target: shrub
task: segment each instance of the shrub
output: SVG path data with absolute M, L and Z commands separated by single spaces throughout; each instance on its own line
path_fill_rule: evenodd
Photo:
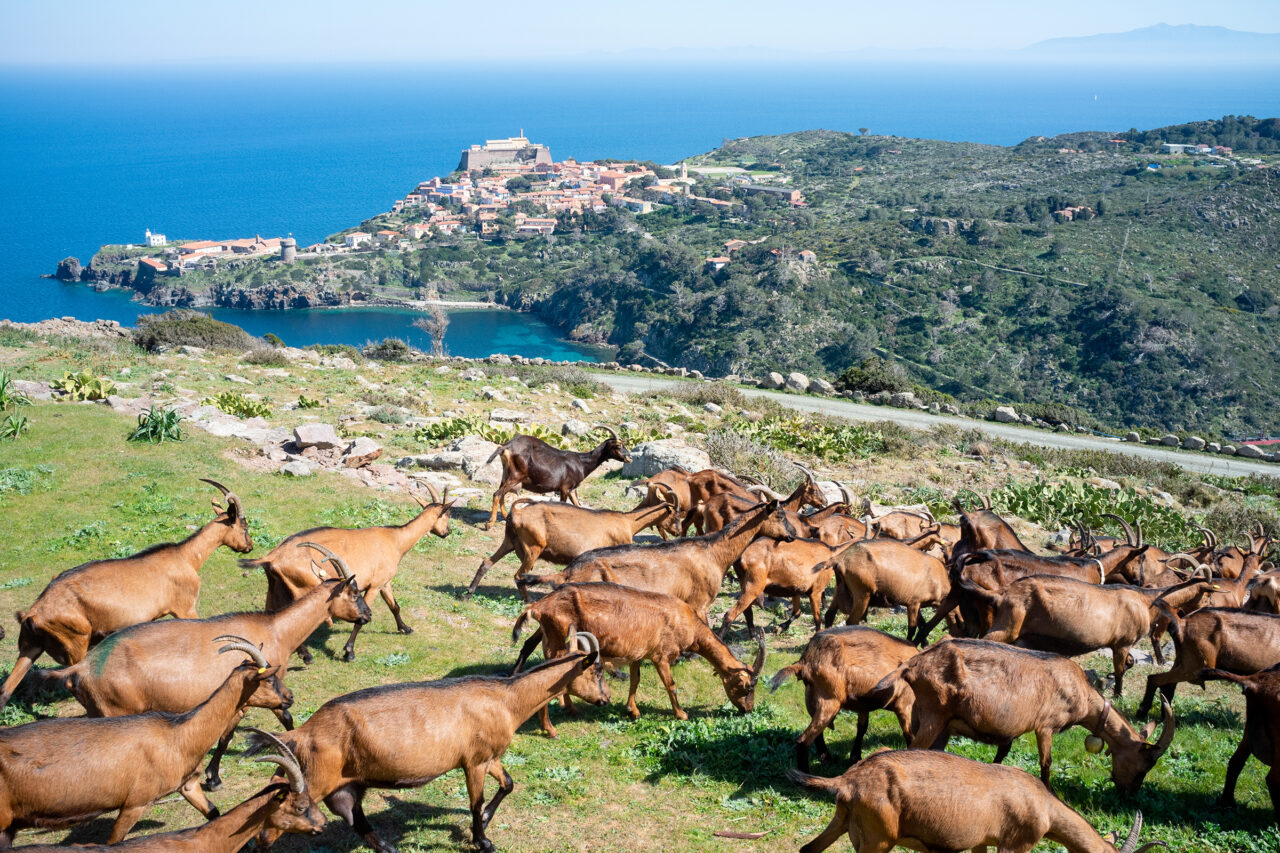
M 370 419 L 383 424 L 396 425 L 403 424 L 408 420 L 408 416 L 404 412 L 397 408 L 383 405 L 374 407 L 367 415 Z
M 696 383 L 682 384 L 674 388 L 648 392 L 642 397 L 652 400 L 668 399 L 692 406 L 703 406 L 707 403 L 714 403 L 724 408 L 743 409 L 759 403 L 750 399 L 737 388 L 724 382 L 707 383 Z
M 66 372 L 62 378 L 53 380 L 51 386 L 53 390 L 60 391 L 65 395 L 65 399 L 76 401 L 91 400 L 103 400 L 116 391 L 115 383 L 110 378 L 94 376 L 87 368 L 80 373 Z
M 309 398 L 304 395 L 300 395 L 297 401 L 297 407 L 300 409 L 315 409 L 319 408 L 323 405 L 320 400 L 313 399 Z
M 285 346 L 285 342 L 278 336 L 273 333 L 267 333 L 263 336 L 263 340 L 271 346 L 277 348 Z
M 317 352 L 325 356 L 344 356 L 358 363 L 362 360 L 362 355 L 360 351 L 353 346 L 345 344 L 314 344 L 306 347 L 304 349 Z
M 795 466 L 780 452 L 758 438 L 730 429 L 720 429 L 708 433 L 702 443 L 713 465 L 733 472 L 757 476 L 772 487 L 780 490 L 797 477 Z
M 394 338 L 387 338 L 378 343 L 368 343 L 363 350 L 363 354 L 368 358 L 380 361 L 402 362 L 411 361 L 415 350 L 405 341 Z
M 253 349 L 261 345 L 258 340 L 237 326 L 217 320 L 202 312 L 184 309 L 180 309 L 160 314 L 140 315 L 133 334 L 134 342 L 141 348 L 152 351 L 164 346 L 188 345 L 227 351 L 241 351 Z
M 993 506 L 1002 513 L 1009 513 L 1049 528 L 1059 528 L 1078 522 L 1084 523 L 1093 530 L 1114 529 L 1113 523 L 1101 517 L 1105 513 L 1113 513 L 1142 526 L 1144 539 L 1167 549 L 1174 550 L 1190 547 L 1199 541 L 1200 535 L 1190 520 L 1176 511 L 1130 489 L 1114 490 L 1083 483 L 1049 483 L 1038 479 L 1030 483 L 1011 483 L 990 493 Z
M 851 366 L 841 373 L 836 383 L 842 390 L 859 391 L 869 395 L 883 391 L 898 393 L 912 390 L 912 383 L 902 368 L 895 363 L 876 357 L 872 357 L 863 360 L 858 366 Z
M 801 416 L 781 417 L 771 416 L 757 422 L 738 420 L 731 421 L 726 428 L 734 432 L 748 436 L 774 449 L 800 453 L 826 460 L 864 458 L 886 449 L 885 439 L 879 431 L 863 426 L 833 420 Z
M 250 351 L 241 359 L 244 363 L 258 366 L 283 367 L 291 364 L 284 354 L 273 348 L 267 347 L 259 347 Z
M 148 411 L 139 415 L 137 425 L 127 439 L 131 441 L 143 441 L 157 444 L 166 441 L 183 441 L 180 423 L 182 416 L 175 408 L 162 408 L 152 405 Z
M 514 365 L 511 369 L 512 373 L 520 378 L 531 388 L 543 387 L 555 384 L 563 391 L 576 397 L 588 399 L 606 395 L 612 392 L 612 388 L 605 383 L 599 381 L 581 368 L 564 366 L 543 367 L 539 366 Z
M 226 391 L 214 397 L 207 397 L 202 401 L 202 405 L 213 405 L 225 413 L 241 418 L 266 417 L 271 414 L 271 408 L 268 402 L 259 400 L 253 400 L 238 392 Z

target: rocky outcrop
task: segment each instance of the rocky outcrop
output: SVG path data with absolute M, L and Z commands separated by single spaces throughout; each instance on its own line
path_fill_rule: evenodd
M 680 466 L 690 471 L 696 472 L 711 467 L 710 457 L 705 451 L 689 445 L 682 439 L 664 439 L 641 444 L 631 449 L 631 461 L 622 466 L 621 473 L 625 477 L 647 477 L 674 466 Z
M 0 328 L 10 328 L 19 329 L 41 335 L 87 339 L 95 338 L 118 339 L 127 339 L 131 337 L 130 331 L 115 321 L 107 320 L 81 321 L 71 317 L 66 317 L 30 323 L 17 323 L 6 320 L 0 320 Z
M 1021 421 L 1015 409 L 1007 406 L 1000 406 L 995 409 L 993 413 L 993 419 L 998 422 L 1003 423 L 1015 423 Z
M 77 258 L 68 256 L 58 263 L 54 276 L 57 280 L 71 282 L 80 282 L 83 269 L 80 262 Z

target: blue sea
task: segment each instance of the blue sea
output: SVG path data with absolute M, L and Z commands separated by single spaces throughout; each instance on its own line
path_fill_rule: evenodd
M 140 242 L 146 228 L 184 239 L 294 234 L 303 246 L 385 209 L 421 180 L 450 171 L 468 144 L 521 132 L 550 147 L 554 158 L 634 157 L 666 162 L 714 148 L 726 138 L 820 128 L 1009 145 L 1031 136 L 1083 130 L 1146 128 L 1231 114 L 1280 115 L 1280 73 L 1275 66 L 1257 69 L 1025 68 L 907 64 L 793 66 L 639 65 L 629 62 L 606 66 L 266 68 L 156 67 L 143 70 L 0 69 L 0 221 L 5 224 L 0 260 L 0 318 L 28 321 L 57 316 L 115 319 L 130 325 L 146 308 L 124 296 L 39 278 L 67 254 L 88 259 L 100 244 Z M 406 311 L 223 312 L 214 313 L 259 334 L 271 330 L 295 346 L 315 342 L 360 344 L 392 335 L 422 341 Z M 453 354 L 483 355 L 495 350 L 568 359 L 582 353 L 536 319 L 511 312 L 457 312 L 446 340 Z

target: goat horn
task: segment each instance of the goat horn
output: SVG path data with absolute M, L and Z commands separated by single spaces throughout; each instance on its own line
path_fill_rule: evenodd
M 679 495 L 671 488 L 661 483 L 654 483 L 655 490 L 661 490 L 670 495 L 671 501 L 664 496 L 663 501 L 673 506 L 675 515 L 678 516 L 681 514 L 681 503 Z
M 276 754 L 260 756 L 254 759 L 256 762 L 276 764 L 284 770 L 289 779 L 290 789 L 295 793 L 302 793 L 307 789 L 305 777 L 293 753 L 285 743 L 272 733 L 253 727 L 245 727 L 249 730 L 265 738 L 272 748 L 276 749 Z
M 1173 562 L 1185 562 L 1189 561 L 1194 565 L 1198 564 L 1199 561 L 1192 555 L 1180 552 L 1172 555 L 1161 561 L 1167 565 Z
M 1201 533 L 1203 544 L 1207 547 L 1211 548 L 1215 547 L 1214 537 L 1213 532 L 1203 525 L 1195 525 L 1196 529 Z
M 222 495 L 226 496 L 230 494 L 230 490 L 228 488 L 214 480 L 206 478 L 199 478 L 201 482 L 204 482 L 219 490 Z
M 441 501 L 440 496 L 436 489 L 429 483 L 425 481 L 421 483 L 431 497 L 431 503 L 440 503 Z
M 802 464 L 797 462 L 793 462 L 794 466 L 802 471 L 808 481 L 813 482 L 816 478 L 812 470 Z
M 259 648 L 243 638 L 233 635 L 224 635 L 214 638 L 213 642 L 219 642 L 228 641 L 226 645 L 219 649 L 219 654 L 231 651 L 240 651 L 250 656 L 258 667 L 264 670 L 271 666 Z
M 584 654 L 589 654 L 594 650 L 598 658 L 600 651 L 600 644 L 595 635 L 589 632 L 581 631 L 572 633 L 569 638 L 568 647 L 571 651 L 575 649 L 580 641 L 582 645 Z
M 1176 725 L 1172 709 L 1168 701 L 1162 696 L 1162 723 L 1160 736 L 1156 743 L 1150 747 L 1154 752 L 1157 759 L 1168 749 L 1172 742 Z
M 594 431 L 605 431 L 609 433 L 613 439 L 620 441 L 619 436 L 613 428 L 606 425 L 597 425 L 594 429 Z
M 1139 839 L 1143 821 L 1143 817 L 1141 811 L 1136 811 L 1133 824 L 1120 849 L 1120 853 L 1135 853 L 1135 849 Z
M 332 551 L 324 546 L 317 543 L 309 542 L 298 543 L 297 548 L 308 547 L 318 551 L 325 557 L 321 562 L 331 562 L 340 578 L 346 579 L 352 576 L 350 569 L 344 560 Z
M 983 510 L 988 511 L 992 511 L 992 505 L 991 500 L 989 495 L 983 494 L 979 496 Z
M 236 517 L 243 517 L 243 508 L 240 500 L 236 494 L 223 485 L 213 480 L 205 478 L 200 478 L 200 480 L 212 486 L 220 491 L 226 500 L 229 507 L 234 507 Z
M 1103 513 L 1101 517 L 1115 519 L 1122 527 L 1125 533 L 1126 539 L 1126 544 L 1136 547 L 1140 544 L 1135 537 L 1134 529 L 1125 519 L 1113 513 Z
M 779 493 L 764 485 L 752 485 L 747 487 L 747 491 L 754 494 L 758 493 L 763 495 L 772 500 L 783 500 L 786 496 Z
M 856 496 L 852 489 L 844 483 L 840 481 L 835 481 L 839 491 L 844 498 L 846 502 L 852 509 Z
M 1134 525 L 1136 533 L 1136 538 L 1135 547 L 1142 547 L 1144 538 L 1142 527 L 1140 521 L 1135 520 Z

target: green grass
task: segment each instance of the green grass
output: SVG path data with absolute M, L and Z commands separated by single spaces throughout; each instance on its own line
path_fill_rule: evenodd
M 519 730 L 504 761 L 517 785 L 491 824 L 490 835 L 501 850 L 667 850 L 754 851 L 794 849 L 814 836 L 828 821 L 833 804 L 802 793 L 783 779 L 793 739 L 806 723 L 801 685 L 792 681 L 773 695 L 761 690 L 754 713 L 740 717 L 728 707 L 719 681 L 701 658 L 677 664 L 674 674 L 690 721 L 676 722 L 652 667 L 645 666 L 639 697 L 643 718 L 633 724 L 622 710 L 626 681 L 610 680 L 614 700 L 605 708 L 580 708 L 575 719 L 552 707 L 560 739 L 546 740 L 531 721 Z M 317 524 L 399 523 L 417 510 L 408 498 L 368 491 L 334 475 L 301 482 L 247 470 L 232 458 L 244 445 L 193 431 L 185 442 L 141 445 L 123 440 L 125 419 L 103 407 L 36 403 L 28 410 L 40 427 L 21 442 L 5 446 L 0 493 L 0 613 L 26 607 L 54 574 L 86 560 L 127 553 L 158 541 L 180 539 L 211 515 L 205 476 L 225 483 L 241 496 L 260 555 L 287 534 Z M 450 538 L 428 537 L 404 558 L 395 591 L 414 635 L 398 636 L 385 606 L 375 599 L 373 623 L 361 633 L 353 665 L 337 660 L 348 628 L 321 629 L 312 643 L 317 662 L 304 669 L 295 660 L 288 676 L 300 721 L 334 695 L 370 685 L 510 669 L 517 654 L 508 632 L 521 606 L 511 583 L 512 558 L 496 566 L 473 599 L 458 598 L 482 557 L 492 552 L 502 535 L 475 527 L 487 513 L 457 508 Z M 1174 850 L 1201 853 L 1275 850 L 1279 844 L 1259 764 L 1251 761 L 1240 780 L 1238 812 L 1222 813 L 1211 805 L 1238 737 L 1243 706 L 1236 690 L 1213 684 L 1207 692 L 1183 687 L 1174 705 L 1182 720 L 1172 748 L 1131 802 L 1116 801 L 1105 757 L 1086 754 L 1078 728 L 1055 739 L 1054 786 L 1101 831 L 1127 828 L 1136 807 L 1148 818 L 1145 838 L 1165 839 Z M 368 793 L 365 806 L 375 827 L 403 851 L 452 850 L 469 846 L 469 821 L 461 776 L 454 771 L 420 789 Z M 226 549 L 215 553 L 202 572 L 201 615 L 261 608 L 265 592 L 261 572 L 243 572 Z M 212 799 L 225 809 L 261 786 L 269 772 L 240 758 L 238 742 L 223 767 L 227 786 Z M 14 725 L 44 714 L 76 715 L 80 707 L 63 694 L 21 692 L 0 720 Z M 284 838 L 277 850 L 360 850 L 359 840 L 336 817 L 317 839 Z M 807 639 L 810 621 L 803 617 L 787 636 L 769 632 L 766 675 L 795 660 Z M 139 831 L 152 832 L 197 824 L 200 817 L 183 801 L 150 808 Z M 582 489 L 585 502 L 623 507 L 625 480 L 593 477 Z M 890 714 L 876 714 L 867 739 L 867 750 L 904 745 Z M 848 756 L 854 721 L 845 715 L 827 740 L 837 754 Z M 77 841 L 102 841 L 110 823 L 105 817 L 70 832 Z M 1121 710 L 1131 715 L 1149 667 L 1132 674 Z M 1033 770 L 1034 742 L 1022 737 L 1008 760 Z M 994 748 L 956 739 L 954 751 L 989 761 Z M 716 829 L 769 832 L 757 842 L 713 838 Z M 39 835 L 23 832 L 18 843 L 53 842 L 69 837 L 64 830 Z M 16 632 L 10 622 L 0 656 L 14 660 Z M 878 610 L 876 623 L 901 633 L 903 620 Z M 254 709 L 245 722 L 275 730 L 272 717 Z M 740 622 L 731 642 L 750 646 Z M 817 771 L 833 776 L 845 768 L 832 762 Z M 768 627 L 779 618 L 772 613 L 759 620 Z M 1109 662 L 1087 661 L 1106 672 Z

